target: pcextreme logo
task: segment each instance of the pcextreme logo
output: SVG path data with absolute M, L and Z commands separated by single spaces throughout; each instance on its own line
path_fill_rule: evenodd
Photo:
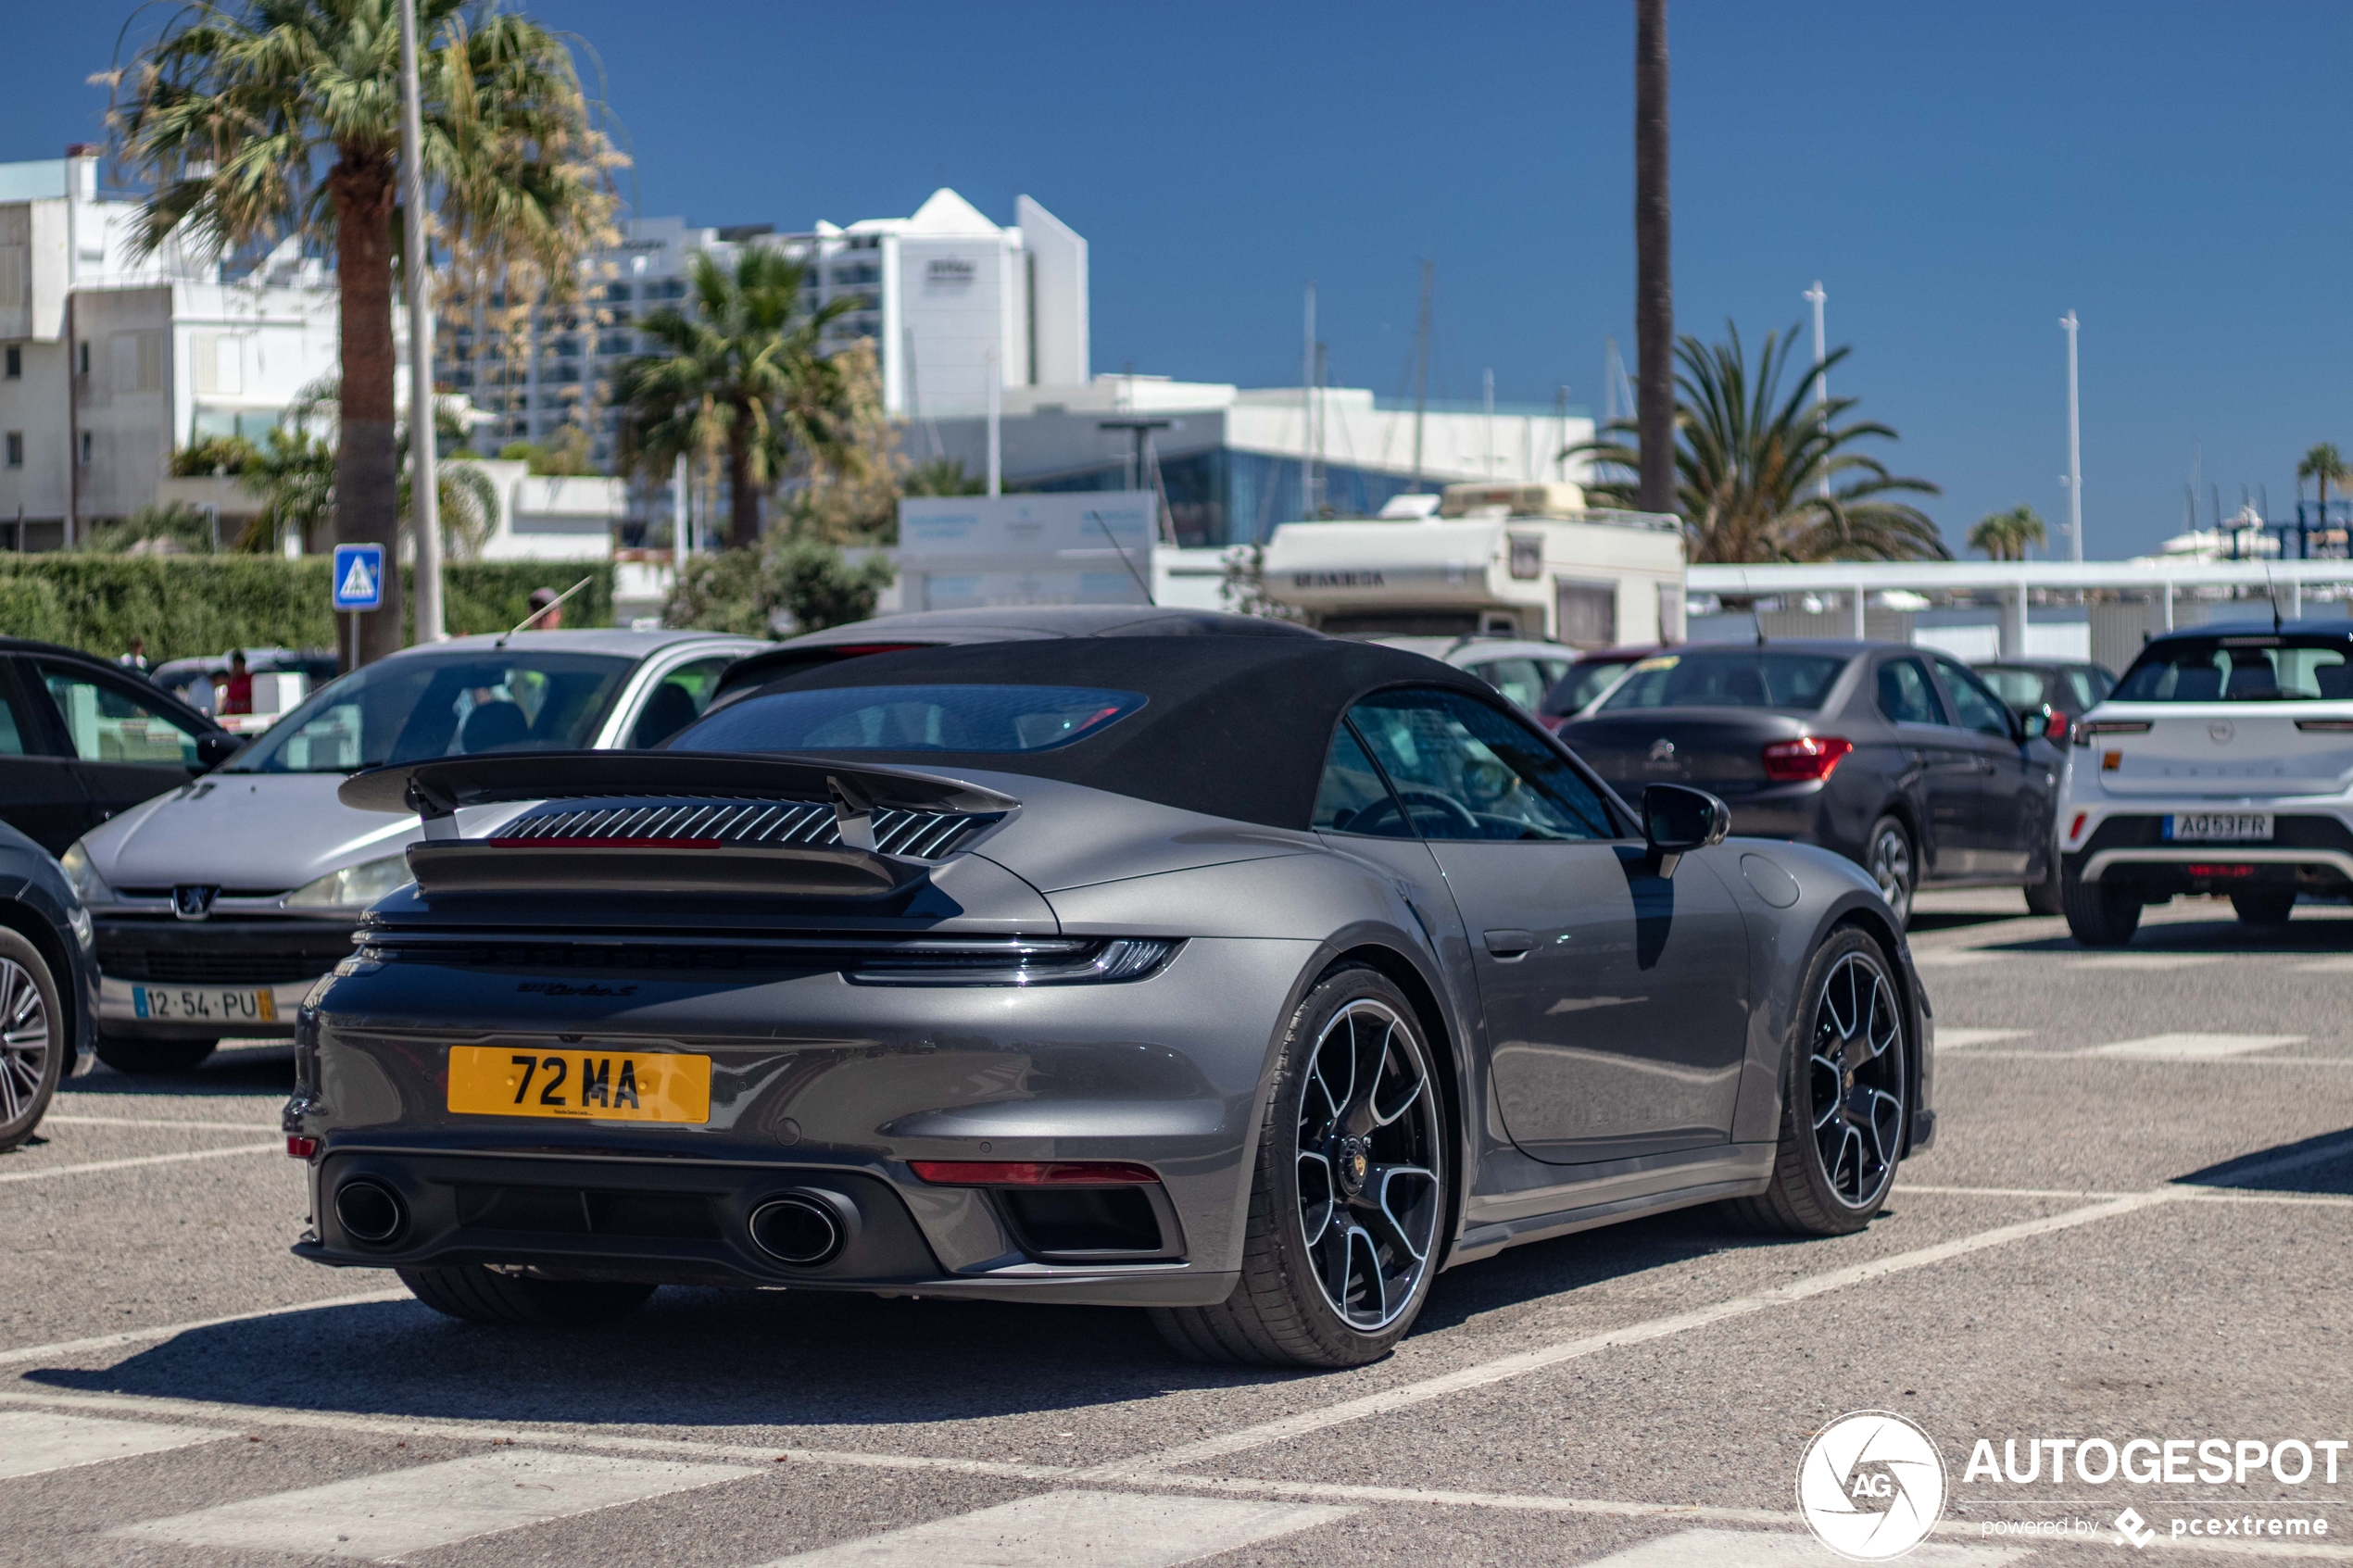
M 1947 1485 L 1944 1461 L 1932 1440 L 1917 1424 L 1888 1411 L 1860 1411 L 1837 1419 L 1816 1434 L 1803 1455 L 1797 1479 L 1797 1504 L 1814 1534 L 1833 1552 L 1856 1561 L 1879 1562 L 1899 1558 L 1924 1540 L 1942 1514 Z

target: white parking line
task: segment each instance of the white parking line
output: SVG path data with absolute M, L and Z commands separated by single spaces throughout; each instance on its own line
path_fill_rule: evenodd
M 1586 1563 L 1583 1568 L 1778 1568 L 1784 1564 L 1833 1564 L 1843 1561 L 1809 1535 L 1768 1535 L 1746 1531 L 1694 1530 L 1655 1538 Z M 1904 1555 L 1910 1568 L 2000 1568 L 2027 1555 L 2032 1548 L 1974 1547 L 1929 1541 Z
M 125 1348 L 219 1326 L 274 1317 L 351 1306 L 377 1304 L 414 1299 L 406 1288 L 368 1292 L 111 1334 L 82 1339 L 0 1350 L 0 1366 Z
M 223 1430 L 100 1419 L 31 1409 L 0 1411 L 0 1478 L 11 1478 L 77 1467 L 219 1440 L 235 1434 Z
M 42 1126 L 59 1125 L 100 1126 L 174 1130 L 182 1129 L 235 1131 L 250 1133 L 272 1133 L 280 1130 L 275 1123 L 238 1123 L 147 1118 L 125 1118 L 52 1113 L 43 1118 Z
M 1060 1491 L 931 1522 L 783 1559 L 768 1568 L 932 1568 L 943 1562 L 979 1568 L 1166 1568 L 1331 1523 L 1357 1511 L 1326 1505 L 1091 1491 Z
M 1938 1051 L 1971 1048 L 2003 1041 L 2028 1037 L 2032 1032 L 2028 1030 L 1990 1028 L 1939 1028 L 1935 1034 L 1935 1045 Z
M 194 1546 L 360 1559 L 392 1559 L 459 1541 L 761 1474 L 748 1467 L 615 1459 L 585 1454 L 506 1449 L 255 1499 L 117 1528 L 109 1536 Z
M 2167 952 L 2109 954 L 2075 960 L 2068 966 L 2077 971 L 2161 972 L 2221 961 L 2221 955 Z
M 76 1174 L 267 1152 L 283 1153 L 284 1144 L 281 1141 L 244 1145 L 180 1153 L 120 1159 L 0 1173 L 0 1183 L 30 1182 Z
M 2328 974 L 2353 972 L 2353 956 L 2339 956 L 2319 960 L 2296 964 L 2290 966 L 2294 972 L 2303 973 Z
M 2296 1035 L 2280 1035 L 2192 1033 L 2172 1033 L 2149 1036 L 2097 1047 L 2087 1054 L 2144 1060 L 2208 1060 L 2243 1056 L 2257 1051 L 2304 1042 L 2309 1036 Z

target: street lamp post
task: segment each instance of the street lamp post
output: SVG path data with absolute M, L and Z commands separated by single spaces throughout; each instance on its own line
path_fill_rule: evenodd
M 1827 387 L 1823 368 L 1825 358 L 1825 307 L 1827 294 L 1818 279 L 1801 295 L 1812 305 L 1812 342 L 1815 370 L 1815 401 L 1818 417 L 1826 420 Z M 1826 500 L 1831 494 L 1826 467 L 1818 477 L 1818 494 Z
M 2068 337 L 2068 487 L 2070 560 L 2080 563 L 2083 558 L 2081 483 L 2080 433 L 2078 383 L 2078 319 L 2071 309 L 2059 321 Z
M 403 94 L 402 199 L 404 211 L 411 373 L 409 432 L 412 465 L 412 520 L 415 535 L 415 628 L 418 642 L 432 643 L 447 639 L 442 586 L 442 553 L 438 521 L 436 429 L 434 415 L 433 345 L 429 288 L 429 257 L 424 214 L 426 182 L 423 167 L 416 0 L 400 0 L 400 51 Z

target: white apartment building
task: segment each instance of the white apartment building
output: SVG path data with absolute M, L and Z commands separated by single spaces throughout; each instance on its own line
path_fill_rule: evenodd
M 61 546 L 90 521 L 121 518 L 155 501 L 172 449 L 199 435 L 240 433 L 258 439 L 304 387 L 337 368 L 337 300 L 331 275 L 290 241 L 241 278 L 227 279 L 220 257 L 170 243 L 149 258 L 134 255 L 135 201 L 98 191 L 98 148 L 76 145 L 62 159 L 0 164 L 0 547 L 35 549 Z
M 667 307 L 692 307 L 687 281 L 698 250 L 730 265 L 745 245 L 778 248 L 807 266 L 804 303 L 812 310 L 840 298 L 855 303 L 827 334 L 831 348 L 870 339 L 880 362 L 887 412 L 901 418 L 940 418 L 985 411 L 991 370 L 1002 388 L 1085 382 L 1088 374 L 1088 243 L 1026 194 L 1016 199 L 1015 224 L 1000 228 L 951 190 L 942 188 L 908 218 L 818 224 L 807 232 L 778 233 L 772 224 L 696 229 L 676 217 L 627 221 L 623 243 L 593 258 L 581 303 L 535 308 L 527 343 L 510 341 L 493 324 L 508 301 L 496 295 L 447 320 L 436 340 L 436 381 L 490 415 L 472 443 L 485 452 L 516 440 L 540 441 L 575 421 L 590 431 L 592 460 L 601 468 L 612 460 L 617 422 L 610 385 L 619 364 L 655 346 L 634 328 L 642 316 Z

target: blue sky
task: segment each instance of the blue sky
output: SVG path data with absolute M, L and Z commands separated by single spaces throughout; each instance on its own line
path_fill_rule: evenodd
M 1605 333 L 1631 349 L 1630 0 L 1555 6 L 802 4 L 800 0 L 544 0 L 536 14 L 591 44 L 636 163 L 623 182 L 645 213 L 791 227 L 910 212 L 937 184 L 951 184 L 1001 222 L 1027 191 L 1091 241 L 1095 366 L 1265 385 L 1297 382 L 1302 285 L 1316 281 L 1335 380 L 1393 395 L 1405 385 L 1419 258 L 1437 264 L 1436 394 L 1471 399 L 1491 367 L 1502 399 L 1549 402 L 1558 383 L 1598 409 Z M 1671 0 L 1678 326 L 1711 337 L 1730 318 L 1751 337 L 1799 320 L 1809 280 L 1827 283 L 1831 339 L 1855 348 L 1836 388 L 1904 433 L 1890 462 L 1944 487 L 1928 506 L 1954 546 L 1975 518 L 2022 501 L 2064 515 L 2064 310 L 2081 315 L 2087 552 L 2143 551 L 2181 526 L 2195 442 L 2227 508 L 2258 483 L 2285 511 L 2297 455 L 2317 439 L 2353 445 L 2353 204 L 2347 195 L 2344 63 L 2353 57 L 2353 7 L 2297 3 L 1906 6 Z M 102 94 L 82 79 L 109 61 L 129 5 L 92 0 L 14 17 L 10 92 L 0 98 L 0 158 L 44 157 L 98 132 Z

